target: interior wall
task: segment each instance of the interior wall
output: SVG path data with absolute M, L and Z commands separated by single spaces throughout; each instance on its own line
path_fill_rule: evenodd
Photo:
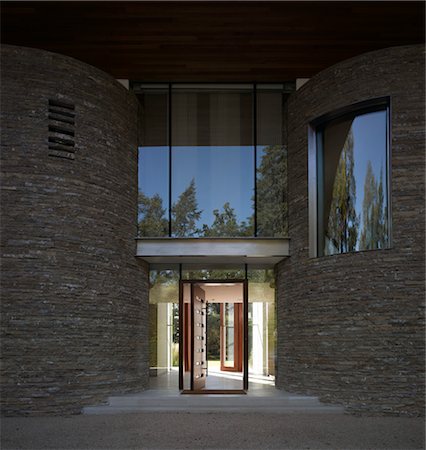
M 112 78 L 99 70 L 70 58 L 40 50 L 3 45 L 2 50 L 1 208 L 2 224 L 1 381 L 2 412 L 9 415 L 80 413 L 82 406 L 104 401 L 109 394 L 143 390 L 148 384 L 148 269 L 135 260 L 137 192 L 137 102 L 134 96 Z M 49 110 L 49 101 L 68 106 L 52 108 L 67 113 L 59 115 L 66 122 L 53 120 L 58 114 Z M 59 134 L 61 141 L 51 142 L 58 137 L 51 124 L 67 130 L 72 134 Z
M 352 412 L 411 415 L 424 414 L 424 354 L 425 218 L 424 211 L 425 175 L 424 46 L 406 46 L 390 48 L 365 54 L 333 66 L 317 75 L 291 96 L 288 105 L 289 231 L 291 256 L 277 266 L 278 360 L 277 386 L 288 391 L 317 394 L 325 401 L 343 403 Z M 308 222 L 308 126 L 311 120 L 357 102 L 386 96 L 391 97 L 391 184 L 392 232 L 391 249 L 374 250 L 309 259 Z

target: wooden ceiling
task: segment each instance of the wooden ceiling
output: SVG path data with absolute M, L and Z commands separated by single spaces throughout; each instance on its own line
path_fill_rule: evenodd
M 14 2 L 2 1 L 1 36 L 3 43 L 39 48 L 71 56 L 100 68 L 117 78 L 150 81 L 279 81 L 313 76 L 317 72 L 337 62 L 368 51 L 391 46 L 424 42 L 424 2 L 385 1 L 373 2 L 277 2 L 196 2 L 120 2 L 116 1 L 96 2 Z

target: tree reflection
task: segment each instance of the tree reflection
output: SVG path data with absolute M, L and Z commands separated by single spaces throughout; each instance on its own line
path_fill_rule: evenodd
M 201 215 L 202 211 L 198 209 L 198 204 L 196 198 L 196 190 L 195 181 L 193 178 L 189 185 L 179 197 L 176 203 L 172 207 L 172 234 L 176 237 L 192 237 L 197 235 L 199 231 L 197 227 L 197 223 Z
M 355 250 L 358 238 L 359 226 L 359 218 L 356 213 L 355 202 L 356 204 L 356 183 L 354 173 L 354 141 L 352 129 L 350 130 L 341 153 L 333 186 L 332 197 L 326 232 L 328 243 L 325 253 L 332 254 L 338 252 L 342 253 Z
M 281 145 L 263 147 L 261 161 L 257 171 L 257 210 L 258 236 L 266 236 L 270 237 L 287 235 L 287 223 L 286 219 L 288 206 L 287 199 L 287 159 L 285 150 Z M 172 235 L 176 237 L 237 237 L 254 235 L 254 215 L 240 221 L 234 209 L 229 202 L 225 202 L 221 209 L 216 209 L 212 211 L 214 218 L 211 224 L 199 224 L 203 211 L 198 208 L 196 183 L 194 177 L 188 186 L 180 195 L 171 208 L 172 226 Z M 168 235 L 168 221 L 166 217 L 166 210 L 163 206 L 161 197 L 157 194 L 151 197 L 140 191 L 139 196 L 139 217 L 138 230 L 140 236 L 151 237 L 160 237 Z M 254 195 L 251 199 L 254 205 Z
M 227 201 L 223 206 L 222 212 L 217 209 L 213 210 L 213 214 L 215 218 L 212 225 L 210 227 L 204 223 L 200 234 L 205 237 L 226 237 L 245 236 L 249 236 L 253 234 L 252 230 L 248 224 L 244 221 L 239 224 L 234 210 Z
M 367 162 L 367 170 L 364 183 L 364 195 L 362 207 L 362 230 L 360 240 L 360 249 L 378 249 L 385 248 L 387 244 L 387 208 L 385 205 L 385 199 L 383 185 L 383 170 L 380 171 L 380 180 L 378 183 L 375 177 L 371 161 Z
M 287 236 L 288 232 L 287 219 L 288 204 L 287 199 L 287 156 L 285 147 L 278 145 L 263 147 L 261 162 L 257 170 L 257 236 L 280 237 Z
M 138 232 L 139 236 L 152 237 L 156 237 L 167 236 L 168 232 L 168 221 L 165 217 L 166 210 L 163 206 L 161 197 L 156 193 L 152 198 L 140 191 L 138 198 L 138 215 L 140 218 L 138 222 Z

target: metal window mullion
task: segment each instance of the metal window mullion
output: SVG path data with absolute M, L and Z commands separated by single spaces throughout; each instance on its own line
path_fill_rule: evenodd
M 253 204 L 254 210 L 254 237 L 257 237 L 257 85 L 255 82 L 253 85 L 253 136 L 254 158 L 254 200 Z
M 169 209 L 169 237 L 173 236 L 172 235 L 172 85 L 173 84 L 169 83 L 168 92 L 168 128 L 169 162 L 169 203 L 168 201 Z

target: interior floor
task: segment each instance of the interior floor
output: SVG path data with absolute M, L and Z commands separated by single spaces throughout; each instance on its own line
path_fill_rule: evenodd
M 210 369 L 206 381 L 206 389 L 219 390 L 228 390 L 243 389 L 243 374 L 241 373 L 222 372 L 219 370 Z M 150 377 L 149 386 L 150 389 L 161 390 L 178 391 L 178 368 L 173 368 L 173 369 L 154 377 Z M 249 392 L 262 395 L 275 392 L 275 382 L 273 377 L 253 374 L 249 374 Z

